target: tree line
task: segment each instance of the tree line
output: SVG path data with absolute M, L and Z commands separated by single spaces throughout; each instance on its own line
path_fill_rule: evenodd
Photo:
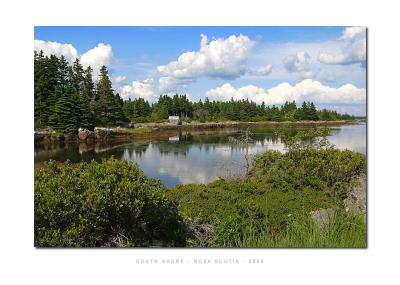
M 348 119 L 354 119 L 354 117 L 346 114 L 343 115 L 331 110 L 317 110 L 313 102 L 304 102 L 299 108 L 294 102 L 287 102 L 281 106 L 268 106 L 263 103 L 258 105 L 250 100 L 210 101 L 207 97 L 204 101 L 193 102 L 185 95 L 161 95 L 156 102 L 151 104 L 142 98 L 123 100 L 113 89 L 106 65 L 102 66 L 97 81 L 93 82 L 93 69 L 89 66 L 84 68 L 78 58 L 71 65 L 67 62 L 64 56 L 58 57 L 54 55 L 44 56 L 42 51 L 38 52 L 34 51 L 34 118 L 35 128 L 51 128 L 60 132 L 74 132 L 80 127 L 91 129 L 95 126 L 118 126 L 130 122 L 155 122 L 162 121 L 175 114 L 186 120 L 211 121 L 222 121 L 226 120 L 241 121 L 287 121 L 310 120 L 323 120 L 330 121 Z
M 355 117 L 347 114 L 340 114 L 336 111 L 324 109 L 317 111 L 313 102 L 303 102 L 301 106 L 297 107 L 295 101 L 287 102 L 281 106 L 267 106 L 263 103 L 258 105 L 253 101 L 245 100 L 231 100 L 227 102 L 219 101 L 211 101 L 206 97 L 203 103 L 201 99 L 197 102 L 190 101 L 186 95 L 180 95 L 176 94 L 173 96 L 161 95 L 156 103 L 151 104 L 142 98 L 124 101 L 124 105 L 123 109 L 126 117 L 135 122 L 148 122 L 164 120 L 173 115 L 189 120 L 208 121 L 222 121 L 226 120 L 239 121 L 293 121 L 310 120 L 315 121 L 319 120 L 330 121 L 355 119 Z

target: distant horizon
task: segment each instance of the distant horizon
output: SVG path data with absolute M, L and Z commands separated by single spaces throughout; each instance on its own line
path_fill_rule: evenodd
M 246 99 L 261 104 L 281 106 L 286 101 L 295 101 L 297 105 L 305 101 L 315 102 L 317 109 L 327 109 L 362 117 L 366 117 L 366 29 L 362 27 L 35 27 L 35 51 L 43 50 L 45 55 L 64 55 L 70 64 L 78 57 L 83 66 L 92 66 L 95 77 L 102 65 L 106 65 L 110 72 L 114 89 L 124 99 L 142 98 L 152 103 L 162 94 L 185 94 L 193 101 L 203 100 L 207 97 L 211 100 L 221 101 Z

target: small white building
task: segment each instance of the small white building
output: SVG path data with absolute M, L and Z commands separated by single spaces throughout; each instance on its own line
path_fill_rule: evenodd
M 178 125 L 181 123 L 180 118 L 179 116 L 169 116 L 168 121 L 169 119 L 169 123 L 173 124 Z

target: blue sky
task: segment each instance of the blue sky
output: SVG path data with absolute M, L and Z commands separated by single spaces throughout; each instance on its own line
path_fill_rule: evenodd
M 97 71 L 102 64 L 108 65 L 114 88 L 125 99 L 141 97 L 153 102 L 160 93 L 187 93 L 193 101 L 207 97 L 214 100 L 246 99 L 278 105 L 287 100 L 295 100 L 299 103 L 306 100 L 313 100 L 319 108 L 326 107 L 358 115 L 365 115 L 366 87 L 366 32 L 364 28 L 356 27 L 35 27 L 35 50 L 41 49 L 47 54 L 65 55 L 71 62 L 78 57 L 84 65 L 90 65 Z

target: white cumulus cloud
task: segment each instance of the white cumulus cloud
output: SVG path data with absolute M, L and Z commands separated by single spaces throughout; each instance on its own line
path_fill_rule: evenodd
M 326 64 L 336 64 L 343 65 L 357 63 L 361 63 L 362 66 L 365 66 L 366 58 L 366 27 L 347 27 L 343 32 L 339 40 L 344 44 L 341 50 L 337 53 L 319 53 L 319 61 Z
M 227 83 L 221 86 L 206 92 L 206 96 L 207 96 L 213 99 L 226 101 L 232 99 L 237 100 L 248 99 L 261 104 L 263 102 L 269 105 L 276 104 L 282 104 L 286 102 L 295 100 L 296 102 L 309 101 L 323 104 L 330 103 L 353 104 L 361 104 L 365 103 L 366 96 L 366 92 L 365 88 L 358 88 L 351 84 L 345 84 L 338 88 L 330 87 L 322 84 L 318 81 L 307 79 L 306 79 L 294 85 L 285 82 L 269 89 L 266 89 L 252 85 L 236 88 Z
M 73 45 L 64 43 L 60 43 L 52 41 L 34 40 L 34 50 L 38 52 L 42 49 L 44 56 L 56 55 L 57 57 L 64 56 L 66 60 L 70 63 L 72 63 L 75 59 L 79 57 L 76 49 Z
M 79 54 L 75 47 L 71 44 L 54 42 L 52 41 L 34 40 L 34 50 L 38 52 L 42 50 L 45 56 L 55 55 L 59 57 L 63 55 L 69 63 L 73 63 L 77 58 L 80 59 L 81 63 L 85 68 L 90 65 L 93 70 L 93 75 L 97 80 L 97 76 L 102 65 L 108 66 L 113 62 L 113 57 L 112 46 L 107 44 L 100 43 L 95 47 L 80 55 Z
M 108 66 L 112 63 L 113 57 L 112 46 L 107 44 L 99 43 L 97 46 L 83 54 L 82 55 L 80 59 L 81 63 L 84 67 L 91 66 L 93 70 L 93 73 L 95 76 L 98 75 L 100 69 L 103 65 Z
M 151 77 L 147 79 L 143 80 L 134 80 L 131 84 L 122 86 L 119 90 L 120 95 L 123 99 L 128 100 L 129 98 L 133 99 L 138 98 L 143 98 L 148 101 L 152 102 L 156 100 L 158 95 L 157 89 L 155 86 L 154 81 Z
M 221 38 L 215 39 L 209 42 L 207 36 L 202 34 L 200 44 L 200 49 L 197 51 L 191 51 L 181 54 L 176 61 L 172 61 L 166 65 L 161 65 L 156 68 L 161 76 L 160 81 L 160 86 L 170 87 L 174 86 L 170 84 L 163 84 L 166 82 L 177 84 L 182 80 L 195 79 L 199 77 L 228 78 L 236 78 L 245 73 L 245 63 L 251 50 L 255 43 L 245 35 L 232 35 L 225 39 Z

